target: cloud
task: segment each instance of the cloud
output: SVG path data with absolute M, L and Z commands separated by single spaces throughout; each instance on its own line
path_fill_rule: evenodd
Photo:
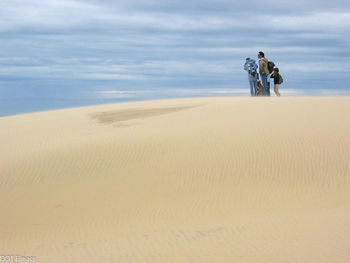
M 157 1 L 131 1 L 130 5 L 109 1 L 99 2 L 95 1 L 59 0 L 44 1 L 34 0 L 23 1 L 17 0 L 3 0 L 0 6 L 1 23 L 0 30 L 7 32 L 19 30 L 47 31 L 64 29 L 69 30 L 97 29 L 101 30 L 130 29 L 144 30 L 148 29 L 168 31 L 218 31 L 260 29 L 298 30 L 297 31 L 328 29 L 347 30 L 350 24 L 350 12 L 338 11 L 333 11 L 312 12 L 301 17 L 299 8 L 294 14 L 290 8 L 288 13 L 284 12 L 273 12 L 276 6 L 270 4 L 262 5 L 256 2 L 256 6 L 240 5 L 235 1 L 220 1 L 214 6 L 222 8 L 217 12 L 211 1 L 193 1 L 193 4 L 181 1 L 177 4 L 167 1 L 162 4 Z M 204 14 L 199 10 L 205 10 L 211 8 L 215 11 Z M 146 6 L 160 7 L 157 11 L 151 11 Z M 135 8 L 136 4 L 144 5 L 144 9 Z M 172 6 L 183 7 L 179 9 L 171 9 Z M 264 12 L 259 11 L 259 7 L 264 7 Z M 243 9 L 234 8 L 237 6 Z M 281 5 L 280 1 L 277 6 Z
M 115 99 L 116 98 L 120 99 L 121 98 L 132 98 L 136 97 L 137 92 L 135 91 L 124 91 L 110 90 L 107 90 L 103 91 L 97 91 L 96 94 L 98 97 L 103 98 L 107 98 L 111 99 L 111 98 Z M 140 91 L 139 92 L 140 94 Z
M 0 78 L 11 84 L 11 89 L 22 87 L 20 80 L 37 81 L 31 85 L 39 90 L 46 90 L 41 81 L 52 81 L 45 85 L 61 82 L 68 86 L 93 84 L 96 90 L 100 89 L 101 83 L 111 89 L 116 86 L 131 90 L 137 88 L 158 90 L 163 88 L 176 90 L 175 94 L 186 94 L 185 90 L 198 91 L 210 87 L 217 89 L 217 93 L 239 94 L 247 85 L 247 77 L 242 65 L 246 57 L 256 58 L 258 50 L 264 50 L 267 57 L 275 62 L 283 75 L 289 90 L 308 88 L 328 88 L 331 82 L 337 87 L 341 83 L 348 83 L 350 66 L 350 53 L 348 49 L 350 42 L 350 2 L 339 0 L 331 1 L 300 1 L 284 2 L 272 0 L 266 1 L 251 0 L 253 1 L 220 0 L 215 2 L 207 0 L 180 1 L 132 0 L 128 1 L 96 0 L 52 0 L 48 1 L 30 0 L 1 0 L 0 5 Z M 119 94 L 111 93 L 117 96 L 133 96 L 128 93 Z

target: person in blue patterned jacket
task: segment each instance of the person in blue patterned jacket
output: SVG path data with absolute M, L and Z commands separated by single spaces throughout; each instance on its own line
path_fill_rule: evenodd
M 257 82 L 259 78 L 258 71 L 258 65 L 257 65 L 255 60 L 253 59 L 247 58 L 245 63 L 244 66 L 244 70 L 246 70 L 248 74 L 248 79 L 250 86 L 250 90 L 251 96 L 256 96 L 257 94 Z

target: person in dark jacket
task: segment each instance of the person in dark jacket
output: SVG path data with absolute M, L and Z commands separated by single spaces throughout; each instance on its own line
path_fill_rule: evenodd
M 281 96 L 279 92 L 279 85 L 283 82 L 283 78 L 282 77 L 279 73 L 279 69 L 278 68 L 274 68 L 272 73 L 271 78 L 274 78 L 274 91 L 277 96 Z

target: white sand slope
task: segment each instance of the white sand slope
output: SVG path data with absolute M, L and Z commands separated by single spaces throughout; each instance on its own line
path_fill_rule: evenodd
M 35 256 L 36 262 L 162 262 L 245 262 L 313 262 L 350 263 L 350 98 L 344 98 L 199 98 L 138 102 L 78 108 L 19 115 L 0 118 L 0 254 Z

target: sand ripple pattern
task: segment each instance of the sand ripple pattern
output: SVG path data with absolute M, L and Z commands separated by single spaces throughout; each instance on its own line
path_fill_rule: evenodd
M 350 119 L 346 112 L 350 112 L 350 98 L 195 98 L 106 105 L 21 115 L 0 118 L 0 210 L 2 214 L 0 228 L 0 254 L 36 256 L 36 262 L 250 262 L 350 262 Z

